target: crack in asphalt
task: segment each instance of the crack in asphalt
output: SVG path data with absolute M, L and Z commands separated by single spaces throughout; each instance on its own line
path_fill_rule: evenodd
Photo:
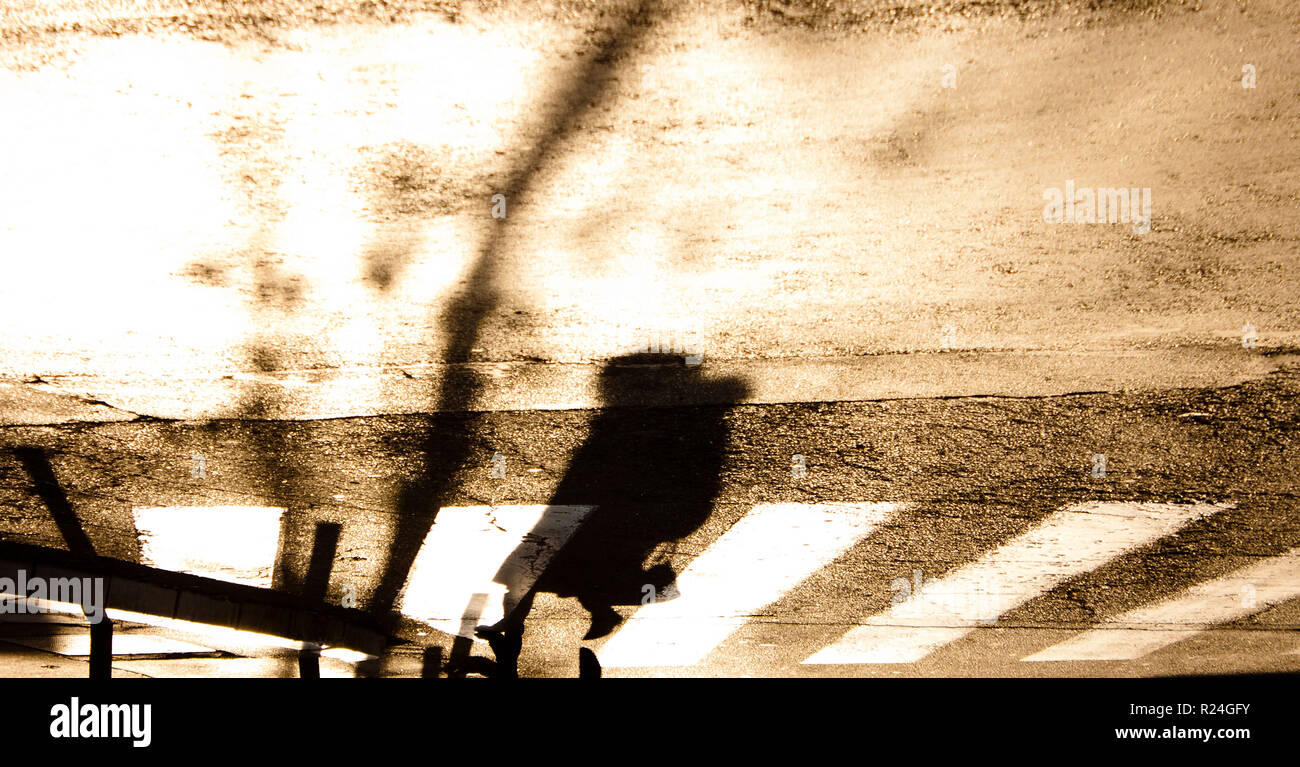
M 103 400 L 64 390 L 58 384 L 39 375 L 35 375 L 28 379 L 21 382 L 24 386 L 35 388 L 39 393 L 52 395 L 94 406 L 102 407 L 132 416 L 132 421 L 145 420 L 169 421 L 174 419 L 159 418 L 127 409 L 110 403 Z M 78 421 L 78 423 L 115 423 L 120 421 Z M 23 424 L 30 426 L 36 424 Z

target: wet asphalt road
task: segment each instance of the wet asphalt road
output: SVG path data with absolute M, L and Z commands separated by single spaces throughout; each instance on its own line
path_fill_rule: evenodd
M 43 449 L 97 553 L 137 561 L 141 555 L 133 507 L 255 505 L 285 507 L 274 585 L 295 590 L 306 577 L 312 532 L 320 521 L 341 525 L 327 600 L 355 594 L 361 608 L 385 612 L 439 506 L 583 503 L 619 508 L 589 525 L 557 564 L 560 586 L 544 580 L 528 620 L 519 667 L 521 675 L 578 675 L 578 646 L 599 648 L 604 639 L 582 641 L 591 617 L 571 596 L 591 587 L 625 619 L 640 605 L 626 587 L 641 563 L 679 572 L 759 503 L 891 502 L 906 504 L 901 511 L 771 604 L 750 612 L 742 628 L 691 667 L 607 668 L 605 674 L 788 675 L 1131 675 L 1300 669 L 1300 605 L 1293 599 L 1134 662 L 1025 664 L 1018 659 L 1113 616 L 1300 545 L 1300 510 L 1296 495 L 1300 376 L 1287 371 L 1232 388 L 1135 394 L 1087 394 L 1027 399 L 977 397 L 868 402 L 444 414 L 296 422 L 140 420 L 122 423 L 0 429 L 0 501 L 4 540 L 67 547 L 13 448 Z M 872 614 L 889 608 L 896 578 L 941 577 L 1033 529 L 1061 507 L 1096 501 L 1233 505 L 1051 588 L 916 664 L 803 666 L 799 662 Z M 400 633 L 411 642 L 380 663 L 380 673 L 401 673 L 424 645 L 452 646 L 452 637 L 405 622 Z M 474 643 L 473 655 L 493 656 L 484 643 Z

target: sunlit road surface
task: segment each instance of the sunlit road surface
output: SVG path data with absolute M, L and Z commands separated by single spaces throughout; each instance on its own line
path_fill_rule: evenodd
M 446 305 L 463 296 L 479 324 L 467 354 L 471 362 L 594 362 L 639 346 L 692 345 L 713 360 L 843 358 L 942 350 L 1105 352 L 1193 347 L 1240 348 L 1248 324 L 1258 350 L 1290 349 L 1296 341 L 1298 112 L 1295 8 L 1284 3 L 1207 2 L 1154 15 L 1119 11 L 922 17 L 904 25 L 810 31 L 738 4 L 671 3 L 604 62 L 594 62 L 622 4 L 590 18 L 528 6 L 515 13 L 414 14 L 393 25 L 370 21 L 111 36 L 69 34 L 16 38 L 0 46 L 5 161 L 0 169 L 0 375 L 117 402 L 144 384 L 172 391 L 193 418 L 259 410 L 231 388 L 265 376 L 308 387 L 316 376 L 343 376 L 350 384 L 310 392 L 330 416 L 401 411 L 387 378 L 447 360 Z M 1076 187 L 1150 189 L 1152 219 L 1145 235 L 1124 223 L 1047 223 L 1044 193 Z M 12 3 L 5 24 L 45 23 L 53 12 Z M 474 260 L 491 240 L 491 284 L 471 280 Z M 584 104 L 560 103 L 576 79 L 591 83 Z M 520 184 L 495 219 L 493 198 L 511 178 Z
M 532 592 L 518 666 L 522 676 L 577 676 L 579 647 L 591 649 L 606 675 L 1147 675 L 1300 670 L 1295 440 L 1300 126 L 1299 16 L 1288 2 L 1203 2 L 1195 9 L 941 13 L 859 24 L 822 23 L 792 4 L 666 2 L 645 16 L 624 14 L 632 5 L 409 14 L 392 23 L 351 16 L 336 24 L 187 22 L 117 30 L 112 19 L 69 31 L 66 4 L 0 3 L 0 73 L 0 146 L 0 540 L 61 549 L 73 528 L 101 555 L 258 588 L 297 592 L 311 579 L 312 542 L 320 530 L 338 531 L 324 599 L 389 616 L 404 643 L 376 661 L 322 657 L 322 674 L 427 674 L 427 649 L 442 648 L 437 673 L 491 673 L 494 653 L 474 633 Z M 296 645 L 135 618 L 122 624 L 123 675 L 293 675 Z M 78 675 L 84 635 L 29 625 L 6 629 L 0 671 Z M 1134 190 L 1151 219 L 1052 222 L 1048 201 L 1061 190 Z M 640 350 L 692 358 L 665 383 L 611 388 L 603 361 Z M 57 524 L 15 447 L 44 456 L 76 519 Z
M 366 673 L 419 676 L 425 647 L 487 659 L 494 655 L 472 629 L 499 619 L 508 587 L 538 589 L 524 632 L 520 675 L 577 676 L 578 648 L 593 648 L 607 676 L 630 675 L 1049 675 L 1120 676 L 1300 670 L 1300 518 L 1295 499 L 1299 386 L 1293 373 L 1279 373 L 1235 387 L 1126 394 L 1089 394 L 1025 399 L 984 397 L 858 402 L 443 414 L 306 421 L 137 422 L 5 428 L 0 474 L 7 540 L 56 547 L 67 545 L 9 447 L 44 449 L 91 543 L 101 554 L 241 582 L 291 589 L 306 576 L 312 532 L 321 521 L 341 525 L 326 600 L 368 608 L 399 548 L 412 554 L 395 608 L 406 616 L 400 644 Z M 424 440 L 447 427 L 467 436 L 470 445 L 431 527 L 402 526 L 401 490 L 417 485 L 427 454 L 441 467 L 447 446 Z M 621 619 L 603 637 L 585 641 L 593 605 L 607 604 Z M 169 673 L 205 673 L 201 656 Z M 721 424 L 726 438 L 711 443 L 702 424 Z

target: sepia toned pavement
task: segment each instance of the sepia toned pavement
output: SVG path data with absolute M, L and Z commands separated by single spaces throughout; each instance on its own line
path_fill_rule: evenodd
M 400 412 L 385 377 L 446 364 L 594 363 L 637 348 L 688 345 L 716 361 L 846 360 L 945 351 L 1082 355 L 1240 347 L 1248 325 L 1260 352 L 1297 348 L 1297 213 L 1300 63 L 1292 53 L 1300 22 L 1289 2 L 1172 4 L 1160 11 L 1060 9 L 1028 14 L 990 4 L 986 13 L 810 29 L 787 13 L 725 3 L 668 2 L 642 20 L 632 2 L 548 12 L 546 2 L 445 16 L 416 13 L 396 24 L 345 18 L 337 24 L 105 35 L 62 33 L 7 41 L 0 91 L 12 117 L 0 129 L 9 156 L 1 171 L 0 379 L 139 404 L 140 387 L 171 390 L 189 417 L 224 417 L 233 407 L 231 386 L 258 376 L 341 379 L 348 399 L 327 408 L 335 416 Z M 1151 190 L 1151 232 L 1137 235 L 1127 223 L 1047 223 L 1044 194 L 1067 186 Z M 447 307 L 472 320 L 472 337 L 457 338 Z
M 224 20 L 187 6 L 183 21 L 104 18 L 70 29 L 65 6 L 0 3 L 0 94 L 9 115 L 0 132 L 0 561 L 79 553 L 190 578 L 185 584 L 307 598 L 383 625 L 398 644 L 367 656 L 239 630 L 240 618 L 205 625 L 179 607 L 116 618 L 115 676 L 328 676 L 579 676 L 788 676 L 1139 676 L 1300 671 L 1300 507 L 1296 507 L 1300 144 L 1300 16 L 1290 3 L 1117 4 L 1103 9 L 1002 4 L 893 17 L 821 16 L 801 2 L 450 3 L 391 18 Z M 76 612 L 0 621 L 0 675 L 85 676 L 86 627 Z M 1151 225 L 1046 221 L 1053 189 L 1148 190 Z M 524 623 L 518 657 L 476 635 L 519 602 Z
M 0 474 L 9 541 L 58 548 L 67 545 L 12 448 L 43 450 L 92 546 L 104 556 L 292 591 L 311 570 L 313 532 L 322 524 L 339 526 L 325 600 L 369 610 L 395 577 L 401 584 L 395 633 L 408 643 L 336 673 L 426 675 L 426 650 L 439 647 L 439 673 L 484 673 L 495 654 L 473 631 L 500 618 L 507 582 L 537 586 L 517 667 L 523 676 L 578 676 L 578 648 L 592 649 L 607 675 L 841 675 L 1108 676 L 1297 671 L 1300 518 L 1295 499 L 1297 392 L 1295 372 L 1281 372 L 1231 387 L 1029 398 L 969 397 L 875 401 L 458 413 L 299 421 L 158 421 L 5 428 Z M 450 448 L 425 439 L 445 428 L 467 436 L 469 446 L 437 508 L 403 510 L 401 494 Z M 611 607 L 621 620 L 607 635 L 584 641 L 595 604 Z M 150 674 L 189 673 L 211 663 L 199 655 L 191 666 L 158 659 Z M 171 635 L 216 652 L 211 636 Z M 270 674 L 268 662 L 230 667 Z M 292 659 L 282 661 L 277 674 L 294 676 Z M 145 669 L 121 657 L 118 669 Z

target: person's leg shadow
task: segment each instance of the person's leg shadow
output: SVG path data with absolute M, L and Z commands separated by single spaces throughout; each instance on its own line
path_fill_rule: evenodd
M 629 355 L 606 362 L 601 374 L 602 409 L 550 501 L 551 505 L 593 505 L 594 509 L 529 589 L 516 583 L 521 561 L 536 556 L 536 541 L 526 541 L 506 560 L 496 579 L 510 588 L 504 599 L 504 619 L 493 626 L 480 626 L 476 633 L 490 643 L 497 660 L 497 676 L 515 677 L 525 623 L 536 592 L 576 598 L 592 618 L 584 640 L 607 636 L 623 621 L 615 606 L 641 605 L 648 594 L 660 597 L 677 576 L 667 561 L 646 567 L 646 558 L 662 543 L 679 540 L 700 527 L 712 512 L 728 435 L 724 417 L 730 404 L 744 400 L 749 388 L 740 379 L 706 379 L 698 366 L 666 365 L 644 355 Z M 664 408 L 662 404 L 705 402 L 710 404 Z

